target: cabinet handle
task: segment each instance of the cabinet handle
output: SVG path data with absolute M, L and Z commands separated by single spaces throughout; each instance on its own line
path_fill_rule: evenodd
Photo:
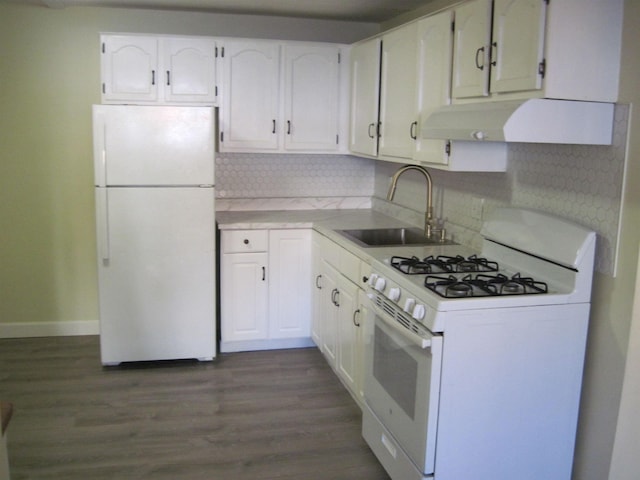
M 151 78 L 151 84 L 154 85 L 155 85 L 155 70 L 152 70 L 151 73 L 152 73 Z
M 378 138 L 382 137 L 381 136 L 382 124 L 381 122 L 378 122 L 377 127 L 377 131 L 376 133 Z
M 360 312 L 360 309 L 356 309 L 354 312 L 353 317 L 353 322 L 356 327 L 360 327 L 360 323 L 356 320 Z
M 287 123 L 287 135 L 290 135 L 291 133 L 291 121 L 288 120 Z
M 169 86 L 170 84 L 170 71 L 167 70 L 166 73 L 166 85 Z
M 265 281 L 266 279 L 266 267 L 264 266 L 262 266 L 262 281 Z
M 493 42 L 491 45 L 490 56 L 491 60 L 490 64 L 493 66 L 497 66 L 497 42 Z
M 336 307 L 340 307 L 339 297 L 340 293 L 338 289 L 336 289 L 335 294 L 335 303 Z
M 479 48 L 478 48 L 476 52 L 475 59 L 475 64 L 477 69 L 483 70 L 484 68 L 484 59 L 483 57 L 483 61 L 482 66 L 479 62 L 479 57 L 481 52 L 482 53 L 484 57 L 485 47 L 483 46 Z
M 332 291 L 331 300 L 333 304 L 337 307 L 339 307 L 339 303 L 337 299 L 339 294 L 339 290 L 336 288 L 335 287 Z
M 276 132 L 276 121 L 274 118 L 272 121 L 272 134 L 275 134 Z
M 414 140 L 418 139 L 417 138 L 417 121 L 415 121 L 411 123 L 410 130 L 410 137 Z
M 375 138 L 374 134 L 371 133 L 372 128 L 375 128 L 375 123 L 370 123 L 368 127 L 368 136 L 373 139 L 374 138 Z
M 315 283 L 316 288 L 318 289 L 322 289 L 322 287 L 319 283 L 319 282 L 322 277 L 321 273 L 320 275 L 317 275 Z
M 249 240 L 248 239 L 244 239 L 243 242 L 246 246 L 247 245 L 249 244 Z

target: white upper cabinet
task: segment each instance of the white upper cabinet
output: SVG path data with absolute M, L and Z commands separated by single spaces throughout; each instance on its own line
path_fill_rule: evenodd
M 149 103 L 158 101 L 158 77 L 159 73 L 158 52 L 158 39 L 154 37 L 111 35 L 101 35 L 101 42 L 102 103 L 116 102 L 125 103 L 135 103 L 136 101 Z
M 490 57 L 492 0 L 473 0 L 455 9 L 455 21 L 452 90 L 453 97 L 460 98 L 486 96 L 489 92 Z
M 353 46 L 351 53 L 351 94 L 349 148 L 351 152 L 372 156 L 377 156 L 378 138 L 378 111 L 380 88 L 380 51 L 381 41 L 379 37 Z
M 451 30 L 453 19 L 453 12 L 446 11 L 439 14 L 420 20 L 417 25 L 417 54 L 418 74 L 417 91 L 418 123 L 416 129 L 418 133 L 413 154 L 414 159 L 421 162 L 446 165 L 449 161 L 449 151 L 446 140 L 424 139 L 419 133 L 421 125 L 434 110 L 450 103 L 451 89 L 451 74 L 453 38 Z
M 380 125 L 378 149 L 378 155 L 398 158 L 399 162 L 412 158 L 417 134 L 417 118 L 416 91 L 417 75 L 416 68 L 417 24 L 413 22 L 382 36 L 382 49 L 380 77 Z
M 611 102 L 617 101 L 623 0 L 474 0 L 455 8 L 454 61 L 452 83 L 453 101 L 488 98 L 492 100 L 530 98 L 543 98 Z
M 221 48 L 223 77 L 220 134 L 220 151 L 278 151 L 278 136 L 280 65 L 280 45 L 276 43 L 247 40 L 234 40 L 225 42 Z
M 339 147 L 339 92 L 341 51 L 337 46 L 291 45 L 284 45 L 284 124 L 280 126 L 284 134 L 284 148 L 288 151 L 321 151 L 326 152 L 337 151 Z
M 339 150 L 340 116 L 339 102 L 340 82 L 340 47 L 333 45 L 323 45 L 299 43 L 284 43 L 254 40 L 228 40 L 224 45 L 222 60 L 223 79 L 222 92 L 222 118 L 220 140 L 220 151 L 288 152 L 292 151 L 332 153 Z
M 164 68 L 161 79 L 164 86 L 166 100 L 172 102 L 184 102 L 204 104 L 213 104 L 216 100 L 216 73 L 215 40 L 206 38 L 193 38 L 167 37 L 162 39 L 163 62 Z
M 216 77 L 215 40 L 211 38 L 101 34 L 102 103 L 155 104 L 185 104 L 214 105 L 216 101 Z

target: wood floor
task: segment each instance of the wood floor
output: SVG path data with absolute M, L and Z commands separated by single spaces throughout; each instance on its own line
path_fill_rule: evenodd
M 385 480 L 389 478 L 366 445 L 360 434 L 360 411 L 316 349 L 307 349 L 225 354 L 212 363 L 182 362 L 161 362 L 104 368 L 100 365 L 98 336 L 0 339 L 0 398 L 14 403 L 14 414 L 8 429 L 10 466 L 13 480 L 39 479 L 90 480 L 168 479 L 175 480 L 290 479 Z

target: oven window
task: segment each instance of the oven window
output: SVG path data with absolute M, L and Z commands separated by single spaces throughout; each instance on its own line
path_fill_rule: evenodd
M 398 345 L 389 335 L 376 325 L 375 332 L 373 367 L 373 375 L 383 388 L 413 421 L 414 417 L 418 364 L 414 358 L 406 351 L 402 345 Z

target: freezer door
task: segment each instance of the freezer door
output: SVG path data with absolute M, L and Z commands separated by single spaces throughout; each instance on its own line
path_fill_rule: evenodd
M 213 188 L 97 188 L 96 192 L 99 257 L 98 256 L 101 351 L 103 364 L 115 364 L 125 361 L 134 361 L 191 358 L 207 360 L 215 356 L 215 237 Z
M 214 185 L 214 137 L 215 133 L 214 110 L 210 107 L 93 105 L 94 160 L 95 184 L 99 186 L 112 185 L 144 186 L 167 185 Z

